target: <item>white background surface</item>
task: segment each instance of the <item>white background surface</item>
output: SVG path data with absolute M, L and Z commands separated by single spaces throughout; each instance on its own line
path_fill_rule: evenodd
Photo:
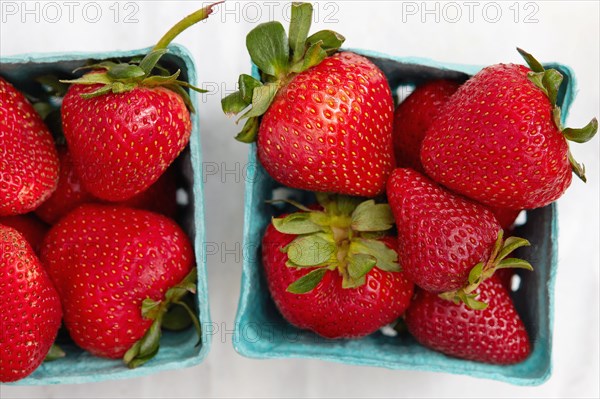
M 252 360 L 241 357 L 232 348 L 231 335 L 214 337 L 212 351 L 203 364 L 191 369 L 175 371 L 138 379 L 73 386 L 27 387 L 0 386 L 0 398 L 68 397 L 73 398 L 265 396 L 322 397 L 599 397 L 599 152 L 597 136 L 591 143 L 573 146 L 574 155 L 588 167 L 588 185 L 574 179 L 571 189 L 559 202 L 560 228 L 559 270 L 557 279 L 554 339 L 554 370 L 552 378 L 540 387 L 516 387 L 502 383 L 459 376 L 355 367 L 308 360 Z M 579 92 L 568 121 L 571 126 L 580 126 L 599 114 L 599 2 L 538 1 L 526 3 L 502 2 L 456 2 L 449 6 L 442 2 L 360 1 L 325 1 L 317 4 L 318 20 L 313 29 L 334 29 L 348 37 L 345 46 L 374 49 L 388 54 L 427 57 L 448 62 L 482 64 L 520 61 L 514 47 L 521 46 L 543 61 L 559 61 L 574 68 L 578 79 Z M 44 3 L 1 0 L 0 55 L 9 55 L 27 52 L 98 51 L 139 48 L 151 45 L 176 21 L 206 3 L 191 1 L 134 1 L 135 8 L 125 9 L 124 1 L 116 6 L 122 11 L 115 22 L 114 1 L 96 1 L 102 12 L 101 20 L 92 24 L 93 8 L 82 14 L 86 1 L 76 1 L 74 6 L 58 1 L 62 16 L 57 20 L 56 8 L 44 8 Z M 200 79 L 209 88 L 220 87 L 219 92 L 206 96 L 200 110 L 204 161 L 231 168 L 246 161 L 247 146 L 232 140 L 237 127 L 220 112 L 221 92 L 233 89 L 239 73 L 248 72 L 249 60 L 245 48 L 245 35 L 257 22 L 282 17 L 285 2 L 230 2 L 227 13 L 220 11 L 207 22 L 192 28 L 176 40 L 190 49 L 197 59 Z M 207 177 L 206 186 L 208 241 L 225 245 L 229 250 L 241 241 L 243 210 L 243 180 L 233 175 Z M 234 256 L 217 254 L 208 257 L 210 297 L 213 320 L 232 329 L 238 299 L 241 264 Z M 136 10 L 137 23 L 124 23 L 125 11 Z M 18 13 L 10 15 L 4 11 L 15 5 Z M 39 12 L 23 14 L 24 6 Z M 70 21 L 67 7 L 76 7 Z M 532 12 L 536 13 L 528 23 L 525 17 Z M 502 12 L 499 20 L 494 23 L 498 9 Z M 425 8 L 435 12 L 426 15 Z

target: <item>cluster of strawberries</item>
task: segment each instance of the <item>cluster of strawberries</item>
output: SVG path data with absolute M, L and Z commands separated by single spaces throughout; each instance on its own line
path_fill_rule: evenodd
M 546 69 L 529 54 L 521 51 L 529 66 L 499 64 L 487 67 L 463 84 L 438 80 L 421 86 L 394 111 L 394 99 L 384 74 L 364 56 L 339 50 L 345 38 L 327 29 L 308 36 L 312 14 L 311 4 L 293 3 L 289 38 L 278 21 L 259 25 L 247 36 L 247 48 L 262 77 L 240 76 L 239 91 L 223 99 L 223 110 L 247 120 L 237 140 L 257 143 L 258 158 L 269 174 L 284 186 L 315 192 L 317 202 L 305 205 L 289 201 L 301 211 L 274 218 L 263 236 L 262 259 L 272 297 L 285 318 L 295 325 L 329 338 L 360 338 L 402 318 L 411 334 L 422 344 L 452 356 L 499 364 L 519 363 L 530 354 L 531 342 L 499 274 L 510 268 L 533 269 L 527 261 L 509 257 L 512 251 L 529 243 L 508 233 L 519 211 L 544 206 L 559 198 L 571 183 L 572 171 L 585 180 L 583 166 L 574 161 L 567 140 L 583 143 L 597 132 L 597 119 L 582 129 L 563 128 L 557 100 L 563 78 L 557 70 Z M 175 179 L 172 164 L 190 140 L 192 104 L 186 89 L 199 90 L 159 63 L 170 41 L 185 28 L 209 16 L 214 5 L 198 10 L 174 26 L 147 55 L 124 63 L 106 61 L 87 66 L 91 71 L 69 83 L 66 93 L 53 93 L 62 103 L 59 109 L 49 104 L 33 104 L 9 82 L 0 77 L 0 299 L 0 382 L 15 381 L 32 373 L 50 352 L 52 358 L 60 351 L 51 349 L 62 322 L 72 341 L 94 355 L 122 359 L 130 368 L 141 365 L 157 354 L 162 327 L 176 329 L 196 322 L 188 297 L 196 291 L 193 246 L 176 222 Z M 43 118 L 62 120 L 52 133 Z M 180 305 L 185 311 L 173 316 L 172 305 Z
M 590 140 L 597 131 L 597 119 L 582 129 L 563 128 L 557 100 L 563 77 L 557 70 L 545 68 L 529 54 L 519 49 L 529 66 L 506 64 L 488 66 L 465 82 L 431 81 L 420 86 L 394 110 L 394 100 L 385 76 L 371 61 L 357 54 L 338 50 L 345 38 L 332 31 L 320 31 L 308 37 L 312 10 L 309 4 L 295 3 L 288 36 L 279 22 L 261 24 L 248 34 L 246 43 L 252 59 L 260 71 L 260 80 L 242 74 L 239 80 L 240 90 L 221 101 L 226 114 L 242 113 L 247 120 L 237 140 L 255 143 L 259 159 L 269 175 L 284 186 L 315 192 L 317 203 L 302 204 L 289 200 L 300 212 L 280 215 L 267 228 L 262 241 L 262 260 L 270 292 L 280 312 L 290 323 L 328 338 L 360 338 L 401 318 L 418 343 L 452 356 L 497 364 L 522 362 L 532 350 L 528 335 L 510 297 L 510 268 L 533 269 L 527 261 L 508 256 L 513 250 L 530 244 L 524 239 L 510 236 L 510 228 L 521 210 L 542 207 L 558 199 L 570 185 L 573 171 L 584 180 L 583 166 L 573 160 L 567 140 L 581 143 Z
M 0 296 L 0 382 L 12 382 L 30 375 L 47 357 L 61 356 L 61 349 L 53 346 L 62 322 L 73 343 L 95 355 L 108 358 L 121 358 L 131 368 L 149 361 L 158 351 L 161 328 L 182 329 L 193 323 L 199 328 L 190 298 L 195 293 L 197 280 L 193 247 L 188 237 L 172 218 L 177 214 L 175 160 L 189 142 L 192 126 L 190 114 L 193 110 L 186 88 L 198 89 L 179 79 L 180 71 L 170 72 L 159 63 L 170 41 L 185 28 L 211 14 L 210 6 L 196 12 L 177 25 L 144 57 L 121 63 L 106 61 L 83 68 L 92 70 L 75 80 L 63 81 L 65 92 L 60 94 L 61 83 L 47 77 L 39 78 L 52 101 L 33 104 L 7 80 L 0 77 Z M 62 121 L 51 131 L 48 126 L 55 120 Z

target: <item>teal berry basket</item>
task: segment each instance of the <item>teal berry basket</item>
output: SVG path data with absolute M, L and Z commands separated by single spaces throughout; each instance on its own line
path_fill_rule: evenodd
M 200 363 L 207 355 L 210 349 L 211 335 L 203 327 L 200 345 L 194 327 L 180 332 L 164 332 L 160 342 L 160 349 L 156 357 L 144 365 L 135 369 L 129 369 L 119 360 L 110 360 L 93 356 L 68 341 L 59 344 L 67 354 L 65 358 L 42 364 L 32 375 L 14 384 L 19 385 L 73 384 L 138 377 L 166 370 L 190 367 Z M 178 221 L 192 240 L 194 244 L 198 274 L 197 296 L 196 302 L 201 326 L 211 325 L 207 280 L 206 259 L 203 247 L 205 241 L 204 200 L 201 173 L 202 164 L 198 113 L 193 113 L 192 118 L 192 129 L 190 143 L 175 162 L 178 172 L 178 196 L 185 199 L 178 202 Z M 0 75 L 12 83 L 19 89 L 34 92 L 40 88 L 32 78 L 48 74 L 63 76 L 72 76 L 70 71 L 87 64 L 90 60 L 127 59 L 146 54 L 150 49 L 104 53 L 29 54 L 1 58 Z M 168 53 L 161 60 L 167 67 L 181 70 L 180 78 L 194 85 L 197 84 L 196 70 L 192 56 L 183 46 L 171 45 Z M 192 91 L 190 95 L 194 106 L 197 110 L 199 103 L 196 93 Z
M 526 213 L 526 222 L 517 228 L 514 234 L 528 239 L 533 245 L 521 250 L 518 256 L 530 260 L 535 268 L 534 272 L 518 272 L 521 282 L 519 288 L 512 293 L 517 309 L 524 321 L 533 343 L 533 352 L 523 363 L 509 366 L 498 366 L 453 358 L 423 347 L 405 332 L 394 337 L 381 331 L 359 340 L 327 340 L 307 331 L 299 330 L 282 318 L 270 296 L 261 263 L 260 248 L 262 236 L 271 219 L 283 210 L 265 202 L 274 198 L 292 198 L 309 204 L 312 194 L 283 187 L 269 177 L 258 161 L 255 144 L 249 152 L 249 164 L 245 195 L 244 255 L 241 289 L 234 336 L 234 347 L 242 355 L 253 358 L 311 358 L 356 365 L 460 374 L 502 381 L 517 385 L 540 385 L 551 375 L 551 361 L 554 302 L 554 289 L 557 265 L 557 214 L 555 204 Z M 464 81 L 483 67 L 440 63 L 427 59 L 394 57 L 363 50 L 349 50 L 368 57 L 385 73 L 394 94 L 400 99 L 417 85 L 425 81 L 442 78 Z M 566 117 L 575 92 L 575 81 L 571 68 L 558 64 L 545 65 L 557 69 L 565 76 L 557 103 L 563 107 L 562 119 Z M 253 76 L 260 78 L 255 67 Z

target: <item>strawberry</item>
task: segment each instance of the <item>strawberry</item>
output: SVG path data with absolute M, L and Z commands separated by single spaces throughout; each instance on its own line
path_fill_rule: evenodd
M 595 118 L 583 129 L 562 128 L 560 110 L 556 103 L 563 76 L 554 69 L 545 70 L 531 55 L 519 50 L 530 66 L 498 64 L 485 68 L 470 79 L 450 98 L 443 112 L 432 124 L 426 133 L 421 150 L 421 160 L 428 175 L 450 189 L 492 207 L 516 209 L 530 209 L 544 206 L 559 198 L 569 186 L 572 178 L 571 169 L 585 181 L 584 168 L 573 159 L 567 141 L 586 142 L 594 136 L 599 125 Z
M 23 215 L 0 217 L 0 224 L 14 228 L 16 230 L 23 235 L 36 254 L 38 253 L 41 247 L 42 242 L 49 228 L 46 224 L 41 221 L 33 214 L 26 214 L 28 215 Z
M 482 205 L 447 191 L 428 178 L 411 169 L 395 169 L 388 183 L 387 188 L 388 200 L 396 221 L 398 233 L 398 244 L 399 262 L 409 277 L 422 289 L 436 293 L 446 292 L 451 298 L 455 295 L 474 306 L 481 306 L 473 300 L 472 291 L 482 280 L 491 276 L 495 270 L 510 267 L 521 267 L 531 269 L 531 265 L 524 261 L 506 257 L 513 249 L 530 244 L 526 241 L 512 236 L 503 242 L 503 231 L 491 211 Z
M 458 304 L 442 299 L 435 294 L 420 290 L 406 313 L 405 319 L 409 332 L 423 345 L 451 356 L 482 362 L 505 365 L 517 363 L 526 359 L 531 351 L 531 345 L 524 325 L 515 309 L 507 290 L 503 287 L 497 278 L 492 277 L 481 284 L 475 291 L 479 301 L 486 302 L 490 305 L 485 310 L 473 310 L 462 303 Z
M 110 358 L 123 357 L 129 367 L 135 367 L 149 360 L 158 350 L 161 324 L 166 311 L 173 303 L 181 304 L 180 300 L 187 291 L 195 291 L 195 279 L 194 256 L 191 244 L 183 231 L 171 220 L 163 216 L 146 211 L 121 207 L 87 204 L 78 208 L 59 221 L 48 234 L 42 247 L 41 258 L 59 292 L 64 312 L 65 325 L 75 343 L 95 355 Z
M 157 63 L 167 51 L 166 47 L 174 37 L 191 25 L 209 17 L 214 3 L 192 14 L 173 27 L 143 59 L 118 64 L 108 61 L 88 67 L 94 70 L 80 78 L 66 82 L 72 84 L 64 98 L 62 106 L 63 131 L 78 175 L 87 191 L 101 199 L 109 201 L 124 201 L 145 190 L 161 176 L 188 143 L 192 127 L 189 108 L 193 111 L 190 99 L 183 87 L 199 90 L 186 82 L 178 80 L 180 70 L 170 75 Z M 155 69 L 159 75 L 151 75 Z
M 76 173 L 73 160 L 67 148 L 58 146 L 58 150 L 60 162 L 60 174 L 57 189 L 50 198 L 34 211 L 41 219 L 50 224 L 54 224 L 72 210 L 85 203 L 101 203 L 105 202 L 95 197 L 85 189 Z M 176 213 L 176 193 L 175 172 L 173 168 L 169 168 L 157 181 L 146 190 L 119 204 L 130 207 L 149 210 L 163 214 L 169 217 L 174 217 Z
M 0 76 L 0 155 L 0 216 L 16 215 L 30 212 L 42 203 L 55 189 L 58 178 L 58 159 L 52 136 L 40 117 L 22 93 L 18 91 L 9 83 Z
M 395 249 L 395 239 L 385 232 L 392 227 L 393 219 L 387 204 L 375 204 L 372 200 L 361 203 L 354 198 L 322 194 L 318 196 L 321 207 L 311 209 L 300 206 L 303 211 L 273 219 L 273 223 L 268 226 L 262 241 L 262 258 L 270 292 L 276 305 L 284 317 L 292 324 L 303 329 L 308 329 L 326 338 L 358 338 L 372 333 L 400 317 L 408 307 L 413 291 L 413 285 L 400 270 Z
M 59 297 L 46 272 L 23 235 L 11 227 L 0 225 L 0 297 L 2 301 L 0 308 L 0 382 L 12 382 L 28 376 L 41 364 L 52 345 L 57 334 L 61 321 L 62 313 Z
M 54 224 L 62 217 L 79 205 L 95 201 L 95 197 L 86 190 L 82 185 L 80 180 L 75 172 L 73 161 L 71 155 L 65 146 L 58 146 L 58 152 L 60 163 L 60 171 L 58 183 L 56 190 L 49 199 L 36 209 L 35 214 L 49 224 Z
M 396 163 L 398 167 L 409 167 L 423 173 L 423 169 L 420 159 L 420 148 L 426 131 L 451 96 L 461 86 L 458 82 L 446 80 L 433 80 L 417 87 L 396 109 L 394 115 L 394 129 L 393 134 Z
M 139 209 L 143 209 L 164 215 L 170 218 L 174 218 L 177 214 L 177 200 L 176 195 L 177 189 L 176 174 L 176 170 L 172 165 L 160 178 L 146 190 L 123 202 L 118 203 L 119 205 Z
M 512 291 L 512 284 L 513 276 L 515 275 L 515 271 L 512 269 L 501 269 L 496 271 L 494 275 L 500 282 L 505 289 L 510 292 Z
M 503 230 L 507 232 L 511 230 L 516 220 L 521 212 L 521 210 L 517 210 L 504 208 L 490 208 L 490 209 L 496 218 Z
M 222 106 L 226 114 L 237 114 L 252 105 L 239 119 L 248 118 L 244 128 L 236 138 L 243 142 L 257 142 L 258 157 L 265 170 L 277 181 L 290 187 L 314 191 L 372 197 L 382 193 L 388 176 L 394 165 L 392 140 L 393 100 L 387 80 L 381 71 L 365 57 L 349 52 L 336 52 L 345 39 L 333 31 L 320 31 L 307 38 L 311 21 L 312 5 L 304 3 L 294 3 L 291 8 L 292 15 L 288 39 L 280 22 L 271 22 L 259 25 L 247 35 L 247 46 L 252 59 L 262 73 L 264 84 L 248 75 L 241 75 L 239 80 L 240 90 L 223 99 Z
M 110 201 L 121 201 L 126 200 L 147 189 L 168 167 L 188 143 L 191 130 L 190 116 L 182 99 L 173 91 L 163 88 L 147 88 L 139 87 L 127 93 L 115 94 L 111 93 L 92 98 L 81 97 L 99 88 L 95 86 L 72 85 L 65 97 L 62 108 L 63 118 L 63 126 L 77 173 L 86 189 L 95 196 Z

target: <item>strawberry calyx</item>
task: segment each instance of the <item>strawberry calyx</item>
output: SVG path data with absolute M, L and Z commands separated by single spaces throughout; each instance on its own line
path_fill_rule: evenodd
M 248 33 L 246 40 L 246 46 L 253 62 L 261 72 L 261 81 L 245 74 L 240 75 L 238 82 L 240 90 L 222 99 L 222 109 L 228 115 L 237 115 L 250 108 L 240 116 L 237 122 L 243 119 L 247 119 L 242 130 L 235 138 L 239 141 L 248 143 L 255 142 L 259 126 L 259 117 L 266 112 L 280 89 L 285 86 L 297 75 L 321 63 L 324 59 L 338 51 L 345 39 L 342 35 L 330 30 L 322 30 L 308 37 L 312 19 L 313 9 L 311 3 L 293 3 L 291 7 L 291 17 L 288 36 L 281 22 L 274 21 L 261 24 Z
M 554 123 L 564 136 L 566 140 L 578 143 L 584 143 L 592 139 L 598 131 L 598 122 L 597 118 L 593 118 L 587 125 L 581 128 L 564 128 L 561 121 L 561 109 L 557 104 L 558 95 L 563 78 L 562 74 L 558 71 L 554 69 L 545 69 L 539 61 L 534 58 L 531 54 L 517 47 L 517 50 L 525 60 L 531 70 L 528 75 L 529 80 L 537 87 L 545 93 L 554 108 L 552 114 Z M 577 162 L 569 149 L 568 152 L 568 157 L 572 170 L 582 181 L 586 182 L 585 171 L 585 166 Z
M 76 69 L 73 73 L 82 70 L 93 70 L 78 79 L 68 80 L 61 80 L 62 83 L 89 85 L 101 85 L 101 87 L 89 93 L 80 94 L 82 98 L 92 98 L 111 93 L 117 94 L 129 92 L 137 87 L 164 87 L 180 95 L 191 112 L 195 111 L 186 88 L 202 93 L 207 92 L 179 79 L 181 69 L 171 73 L 159 64 L 160 59 L 168 52 L 168 46 L 174 38 L 189 27 L 209 17 L 216 5 L 222 3 L 222 1 L 205 7 L 187 16 L 172 27 L 159 41 L 147 55 L 135 58 L 127 62 L 120 62 L 106 61 Z
M 342 277 L 342 288 L 348 289 L 362 286 L 366 281 L 366 275 L 375 267 L 383 271 L 396 272 L 402 271 L 398 262 L 398 254 L 381 240 L 394 225 L 394 219 L 389 204 L 377 203 L 373 200 L 364 201 L 355 197 L 318 193 L 317 200 L 322 209 L 310 209 L 291 201 L 286 201 L 298 206 L 301 212 L 293 213 L 281 218 L 273 218 L 272 222 L 275 229 L 284 234 L 292 234 L 297 236 L 292 242 L 280 250 L 288 255 L 287 267 L 298 269 L 308 268 L 314 269 L 288 286 L 287 291 L 296 294 L 311 292 L 323 278 L 327 271 L 338 271 Z
M 201 344 L 201 329 L 200 324 L 196 316 L 184 299 L 187 295 L 196 293 L 197 269 L 193 268 L 191 272 L 178 284 L 167 290 L 163 300 L 156 301 L 147 297 L 142 303 L 141 310 L 142 316 L 146 319 L 153 320 L 152 324 L 143 337 L 134 344 L 125 354 L 123 358 L 124 363 L 130 368 L 135 368 L 142 365 L 151 359 L 158 353 L 159 347 L 159 343 L 162 333 L 161 328 L 166 317 L 170 309 L 175 305 L 182 307 L 188 315 L 197 331 L 199 339 L 197 345 Z
M 504 233 L 503 230 L 499 230 L 497 239 L 494 244 L 492 251 L 487 261 L 476 264 L 471 270 L 468 277 L 468 284 L 464 287 L 457 290 L 439 294 L 440 298 L 454 302 L 456 304 L 463 303 L 468 307 L 475 310 L 482 310 L 487 308 L 488 304 L 476 299 L 477 295 L 473 292 L 480 286 L 482 282 L 491 277 L 498 269 L 517 268 L 533 271 L 532 265 L 525 260 L 516 258 L 507 258 L 508 255 L 518 248 L 526 246 L 530 246 L 530 242 L 523 238 L 511 236 L 504 240 L 503 237 Z

